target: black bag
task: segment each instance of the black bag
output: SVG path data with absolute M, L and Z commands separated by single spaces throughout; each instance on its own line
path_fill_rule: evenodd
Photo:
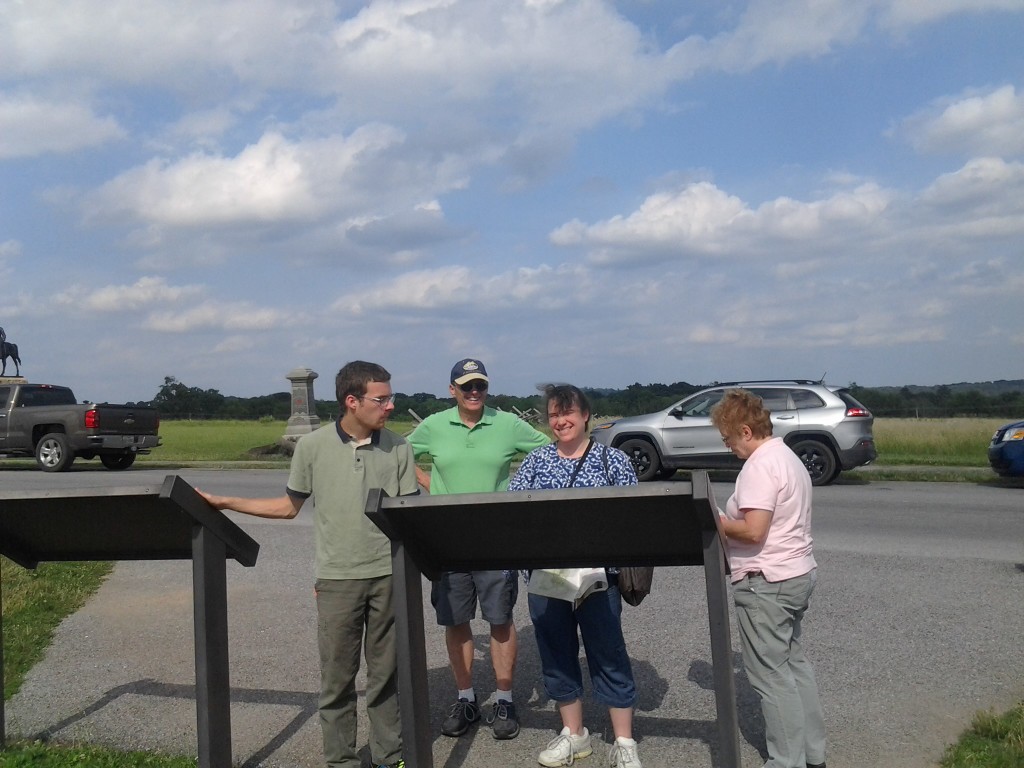
M 622 599 L 631 605 L 638 606 L 651 591 L 654 567 L 624 567 L 619 569 L 618 586 Z

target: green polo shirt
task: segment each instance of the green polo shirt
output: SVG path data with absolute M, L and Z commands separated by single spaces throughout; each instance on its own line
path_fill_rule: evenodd
M 486 407 L 479 422 L 470 429 L 460 420 L 457 406 L 445 411 L 433 414 L 422 421 L 408 438 L 416 457 L 430 455 L 432 463 L 430 494 L 435 495 L 502 491 L 508 487 L 511 461 L 521 452 L 526 453 L 550 442 L 549 438 L 513 414 Z
M 418 493 L 413 455 L 405 439 L 387 430 L 374 431 L 368 443 L 358 444 L 342 430 L 336 421 L 302 437 L 296 445 L 287 486 L 289 495 L 300 498 L 314 497 L 315 521 L 316 577 L 323 579 L 359 579 L 376 578 L 391 574 L 391 542 L 364 514 L 369 489 L 382 487 L 391 497 Z

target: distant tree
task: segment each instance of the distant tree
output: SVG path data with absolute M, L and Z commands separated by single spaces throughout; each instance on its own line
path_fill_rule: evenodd
M 857 400 L 864 404 L 875 416 L 943 418 L 960 415 L 1018 418 L 1024 413 L 1024 380 L 998 382 L 998 386 L 957 384 L 934 387 L 915 386 L 868 388 L 852 382 L 848 388 Z M 189 387 L 172 376 L 167 376 L 152 402 L 165 418 L 288 419 L 291 414 L 290 394 L 285 392 L 249 398 L 225 397 L 218 390 Z M 656 383 L 643 385 L 637 382 L 623 390 L 583 388 L 590 400 L 594 416 L 629 416 L 659 411 L 706 386 L 679 382 L 668 385 Z M 396 392 L 396 415 L 405 417 L 411 408 L 421 418 L 454 406 L 454 399 L 421 392 L 410 395 Z M 522 397 L 491 393 L 488 404 L 506 411 L 526 411 L 543 406 L 538 394 Z M 317 400 L 313 406 L 322 422 L 337 418 L 338 404 L 332 400 Z
M 153 404 L 165 418 L 209 418 L 221 415 L 225 398 L 219 391 L 212 389 L 203 390 L 197 387 L 189 387 L 171 376 L 167 376 L 153 400 Z

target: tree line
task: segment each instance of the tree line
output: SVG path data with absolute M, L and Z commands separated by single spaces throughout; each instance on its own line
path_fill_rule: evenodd
M 958 416 L 1024 418 L 1024 380 L 1008 381 L 921 387 L 914 386 L 870 388 L 851 383 L 847 389 L 877 417 L 946 418 Z M 150 404 L 156 407 L 164 419 L 287 420 L 291 414 L 291 395 L 285 392 L 246 398 L 224 395 L 217 390 L 191 387 L 168 375 Z M 632 384 L 624 389 L 584 389 L 591 400 L 593 415 L 598 416 L 628 416 L 658 411 L 707 386 L 679 382 L 671 384 Z M 421 418 L 453 406 L 455 399 L 427 393 L 396 393 L 396 413 L 404 415 L 412 412 Z M 521 396 L 490 394 L 488 404 L 506 411 L 526 412 L 543 407 L 539 395 Z M 338 406 L 335 401 L 317 399 L 314 409 L 321 420 L 328 421 L 338 416 Z

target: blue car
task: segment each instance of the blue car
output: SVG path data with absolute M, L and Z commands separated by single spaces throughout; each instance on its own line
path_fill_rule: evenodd
M 990 465 L 999 475 L 1008 476 L 1024 476 L 1024 420 L 1004 425 L 996 430 L 988 449 L 988 453 Z

